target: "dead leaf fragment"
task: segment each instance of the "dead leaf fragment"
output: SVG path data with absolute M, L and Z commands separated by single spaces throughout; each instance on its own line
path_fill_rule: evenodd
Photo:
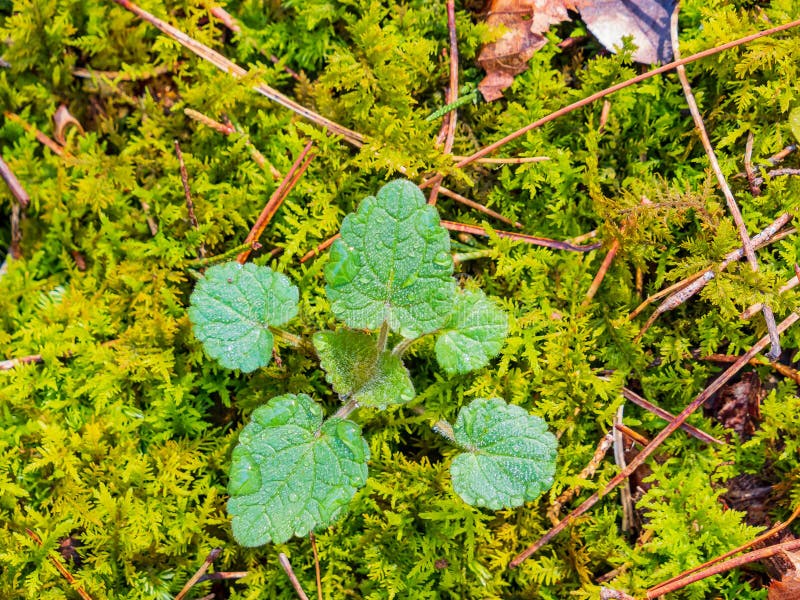
M 605 48 L 612 52 L 623 46 L 623 37 L 632 37 L 637 48 L 632 57 L 637 62 L 650 64 L 671 62 L 673 54 L 670 38 L 670 17 L 675 5 L 675 0 L 595 0 L 581 8 L 580 13 L 589 30 Z
M 53 117 L 54 125 L 54 137 L 57 142 L 62 145 L 66 144 L 65 134 L 66 128 L 71 125 L 76 126 L 81 134 L 84 134 L 84 129 L 80 123 L 69 111 L 66 105 L 62 104 L 56 111 Z
M 547 40 L 543 34 L 553 25 L 565 20 L 569 20 L 568 10 L 575 10 L 577 4 L 581 0 L 492 0 L 485 20 L 490 27 L 504 27 L 507 31 L 500 39 L 484 46 L 476 61 L 488 73 L 478 87 L 487 102 L 502 97 L 502 91 L 512 84 L 515 76 L 528 68 L 528 62 L 535 52 L 546 44 Z
M 788 559 L 790 563 L 794 565 L 795 569 L 784 575 L 781 580 L 773 580 L 768 589 L 768 600 L 797 600 L 800 596 L 800 554 L 796 552 L 788 551 L 780 553 Z

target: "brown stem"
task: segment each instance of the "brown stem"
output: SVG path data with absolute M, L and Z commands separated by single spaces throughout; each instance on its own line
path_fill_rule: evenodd
M 26 132 L 33 133 L 37 140 L 48 148 L 57 155 L 61 157 L 71 157 L 71 154 L 49 137 L 27 122 L 17 115 L 7 111 L 4 114 L 6 118 L 19 124 L 24 128 Z
M 507 224 L 519 228 L 523 227 L 521 222 L 514 221 L 491 209 L 475 201 L 465 197 L 442 186 L 439 186 L 439 192 L 443 195 L 448 197 L 464 205 L 468 206 L 496 219 Z
M 279 555 L 279 563 L 286 573 L 289 579 L 291 584 L 298 596 L 302 600 L 309 600 L 302 587 L 293 570 L 286 554 L 281 552 Z
M 0 155 L 0 176 L 6 183 L 9 189 L 18 202 L 21 208 L 26 209 L 30 202 L 30 197 L 2 157 Z
M 588 307 L 592 299 L 598 290 L 609 268 L 619 249 L 620 245 L 619 240 L 615 239 L 612 243 L 604 259 L 589 288 L 581 305 L 582 308 Z
M 308 167 L 314 155 L 309 155 L 314 142 L 308 142 L 266 204 L 245 240 L 246 245 L 257 241 L 293 187 Z M 248 247 L 236 258 L 240 265 L 246 263 L 251 251 Z
M 719 376 L 706 388 L 635 457 L 621 472 L 611 479 L 607 485 L 600 491 L 593 494 L 557 525 L 510 562 L 510 568 L 516 567 L 546 544 L 578 518 L 594 506 L 597 502 L 629 477 L 663 442 L 670 435 L 682 425 L 690 415 L 742 369 L 745 364 L 769 344 L 769 336 L 764 336 L 746 353 Z M 793 313 L 778 325 L 778 332 L 782 333 L 800 319 L 800 314 Z
M 92 600 L 92 597 L 79 585 L 74 577 L 66 568 L 58 558 L 51 554 L 47 555 L 51 562 L 59 572 L 63 576 L 76 592 L 83 600 Z M 38 546 L 42 547 L 43 543 L 41 539 L 36 533 L 29 529 L 25 529 L 27 534 Z
M 797 539 L 763 548 L 722 562 L 674 582 L 649 589 L 647 595 L 648 600 L 656 598 L 683 588 L 690 584 L 723 572 L 740 567 L 746 564 L 767 558 L 783 552 L 794 551 L 800 548 L 800 539 Z
M 219 53 L 199 42 L 178 29 L 151 14 L 129 0 L 113 0 L 118 4 L 143 20 L 149 23 L 186 48 L 223 71 L 239 79 L 248 76 L 248 71 L 228 59 Z M 311 110 L 304 107 L 280 92 L 261 82 L 257 82 L 252 86 L 256 91 L 275 102 L 337 135 L 341 135 L 343 139 L 356 146 L 361 146 L 366 141 L 362 135 L 328 119 Z
M 174 600 L 182 600 L 194 585 L 198 583 L 216 558 L 218 558 L 222 551 L 222 548 L 213 548 L 205 559 L 203 563 L 194 574 L 187 582 L 178 594 L 176 595 Z
M 754 141 L 754 135 L 752 131 L 749 131 L 744 156 L 744 165 L 746 176 L 747 177 L 751 193 L 754 196 L 759 196 L 761 192 L 759 186 L 756 182 L 756 174 L 752 164 L 752 156 Z
M 498 165 L 515 164 L 524 164 L 540 162 L 550 160 L 550 157 L 546 156 L 534 156 L 536 157 L 496 158 L 486 158 L 478 159 L 472 162 L 479 164 L 494 164 Z M 455 155 L 451 157 L 457 161 L 461 161 L 468 157 Z
M 531 244 L 555 249 L 579 252 L 586 252 L 598 249 L 602 245 L 599 243 L 583 246 L 578 246 L 566 242 L 539 237 L 519 233 L 496 230 L 493 232 L 499 237 L 525 242 Z M 488 236 L 489 235 L 483 227 L 441 220 L 441 225 L 449 230 L 467 233 L 474 235 Z
M 558 118 L 630 86 L 653 77 L 672 70 L 681 65 L 688 64 L 764 37 L 796 27 L 800 24 L 800 18 L 793 21 L 755 33 L 697 53 L 688 57 L 676 60 L 609 87 L 555 111 L 484 147 L 469 156 L 458 162 L 456 166 L 460 168 L 492 153 L 506 144 L 523 136 L 530 131 L 540 127 Z M 443 175 L 437 175 L 428 179 L 421 184 L 421 188 L 427 187 L 442 179 Z
M 458 93 L 458 55 L 454 0 L 446 0 L 446 7 L 449 36 L 449 86 L 445 102 L 450 105 L 456 101 Z M 448 113 L 446 123 L 446 131 L 444 147 L 444 155 L 452 152 L 457 124 L 457 110 L 453 110 Z M 441 182 L 437 182 L 432 188 L 428 202 L 431 206 L 436 204 Z
M 621 393 L 625 399 L 648 411 L 664 420 L 668 422 L 673 422 L 676 417 L 667 411 L 655 405 L 626 387 L 621 387 Z M 723 441 L 719 440 L 688 423 L 683 423 L 679 427 L 690 435 L 707 444 L 716 444 L 725 445 Z
M 321 574 L 320 564 L 315 535 L 314 535 L 313 531 L 309 533 L 309 537 L 312 549 L 314 560 L 318 600 L 323 600 Z
M 305 254 L 300 260 L 301 264 L 305 262 L 311 258 L 317 256 L 331 246 L 336 240 L 340 238 L 340 234 L 337 233 L 333 236 Z
M 753 272 L 758 272 L 758 263 L 755 253 L 754 248 L 739 208 L 720 166 L 707 132 L 683 65 L 678 65 L 676 70 L 698 133 L 703 146 L 737 228 L 747 260 Z M 770 338 L 770 351 L 768 355 L 773 360 L 777 359 L 780 354 L 780 342 L 776 327 L 774 314 L 770 306 L 764 303 L 762 310 Z M 678 20 L 679 6 L 677 3 L 671 18 L 671 27 L 672 47 L 675 58 L 680 59 L 678 32 Z
M 175 138 L 174 143 L 176 153 L 179 163 L 181 181 L 182 183 L 189 220 L 192 226 L 196 230 L 200 229 L 198 223 L 194 210 L 194 206 L 189 185 L 188 175 L 183 156 L 178 140 Z M 201 242 L 198 251 L 198 258 L 202 259 L 206 257 L 205 245 Z

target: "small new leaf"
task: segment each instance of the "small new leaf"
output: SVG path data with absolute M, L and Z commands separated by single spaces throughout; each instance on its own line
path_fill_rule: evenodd
M 274 398 L 254 412 L 250 422 L 241 432 L 238 445 L 233 451 L 228 490 L 230 495 L 227 508 L 232 520 L 233 535 L 241 545 L 251 547 L 259 546 L 270 542 L 283 543 L 293 536 L 306 536 L 310 531 L 332 524 L 346 508 L 355 493 L 366 481 L 369 450 L 358 425 L 348 420 L 330 419 L 324 422 L 321 407 L 305 394 L 288 394 Z
M 286 276 L 272 271 L 268 267 L 230 262 L 210 267 L 196 286 L 191 296 L 188 312 L 195 336 L 201 341 L 208 355 L 215 359 L 224 367 L 250 372 L 269 363 L 273 348 L 273 336 L 268 327 L 283 325 L 297 314 L 299 293 Z
M 438 329 L 443 325 L 452 307 L 455 291 L 449 234 L 441 225 L 435 208 L 426 204 L 424 196 L 415 184 L 404 180 L 396 180 L 385 185 L 375 197 L 368 197 L 363 200 L 356 213 L 346 216 L 341 227 L 341 238 L 332 245 L 329 263 L 325 266 L 326 289 L 334 314 L 352 328 L 378 329 L 386 320 L 391 328 L 407 338 L 414 338 Z
M 399 358 L 388 351 L 378 352 L 376 336 L 348 330 L 317 332 L 312 338 L 328 381 L 339 395 L 355 400 L 358 405 L 375 407 L 382 410 L 389 404 L 403 404 L 414 398 L 414 389 L 408 372 Z
M 534 499 L 552 485 L 555 471 L 557 441 L 542 419 L 529 414 L 519 406 L 508 404 L 500 398 L 477 399 L 461 410 L 453 429 L 455 442 L 467 451 L 453 459 L 450 470 L 455 492 L 468 504 L 494 509 L 512 508 Z
M 481 291 L 464 291 L 458 294 L 453 311 L 445 323 L 444 330 L 436 340 L 435 350 L 438 363 L 449 375 L 462 374 L 483 367 L 500 351 L 508 331 L 508 316 Z

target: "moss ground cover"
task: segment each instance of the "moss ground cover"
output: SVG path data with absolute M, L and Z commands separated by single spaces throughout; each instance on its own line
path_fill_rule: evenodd
M 722 370 L 709 354 L 740 355 L 766 332 L 760 315 L 742 321 L 738 314 L 756 302 L 769 302 L 779 321 L 797 307 L 795 291 L 777 292 L 793 275 L 800 251 L 795 233 L 758 250 L 759 273 L 736 261 L 718 272 L 694 299 L 663 315 L 637 340 L 652 307 L 628 319 L 643 299 L 724 259 L 741 244 L 696 134 L 675 74 L 653 78 L 609 96 L 610 110 L 601 127 L 602 101 L 566 115 L 504 146 L 496 156 L 548 156 L 548 161 L 523 164 L 482 164 L 456 169 L 435 142 L 442 122 L 425 118 L 446 102 L 448 29 L 444 2 L 321 1 L 232 2 L 223 7 L 237 20 L 234 32 L 208 2 L 144 2 L 142 7 L 249 70 L 241 80 L 223 73 L 113 2 L 70 0 L 0 1 L 0 155 L 31 197 L 21 221 L 20 259 L 8 260 L 0 284 L 0 361 L 38 355 L 30 364 L 3 363 L 0 382 L 0 598 L 79 598 L 51 561 L 54 552 L 91 598 L 173 599 L 212 548 L 222 547 L 213 571 L 248 571 L 246 578 L 200 583 L 190 594 L 242 599 L 297 597 L 277 563 L 277 552 L 286 552 L 306 592 L 314 589 L 314 561 L 308 538 L 251 549 L 236 545 L 225 509 L 232 450 L 251 414 L 274 396 L 306 394 L 322 400 L 327 415 L 339 405 L 314 357 L 277 338 L 276 360 L 248 374 L 221 368 L 205 355 L 186 315 L 202 246 L 209 257 L 237 251 L 265 203 L 310 139 L 315 156 L 263 234 L 251 260 L 286 275 L 301 291 L 291 330 L 305 338 L 335 325 L 325 287 L 326 253 L 301 263 L 303 255 L 340 230 L 342 217 L 391 179 L 443 171 L 447 188 L 491 207 L 532 235 L 568 241 L 595 229 L 600 250 L 573 252 L 532 246 L 496 235 L 508 225 L 439 195 L 442 219 L 485 227 L 489 236 L 452 234 L 460 286 L 498 299 L 510 317 L 508 339 L 488 368 L 451 376 L 441 373 L 433 340 L 413 345 L 405 356 L 417 396 L 361 424 L 369 447 L 369 479 L 352 500 L 347 518 L 316 534 L 326 598 L 596 598 L 601 583 L 641 596 L 647 588 L 755 537 L 759 531 L 725 494 L 731 479 L 754 475 L 768 491 L 769 521 L 785 519 L 798 502 L 800 411 L 794 380 L 764 362 L 746 368 L 765 391 L 752 431 L 738 435 L 713 407 L 688 421 L 726 443 L 708 445 L 680 431 L 668 438 L 635 481 L 636 508 L 629 528 L 616 490 L 516 570 L 508 561 L 553 526 L 546 511 L 566 489 L 581 487 L 558 514 L 563 516 L 620 470 L 609 454 L 589 479 L 579 477 L 622 406 L 624 385 L 676 415 Z M 795 151 L 774 167 L 766 160 L 796 142 L 790 116 L 799 106 L 800 32 L 792 30 L 692 64 L 686 68 L 715 147 L 752 235 L 799 206 L 797 177 L 769 172 L 796 167 Z M 453 491 L 448 468 L 458 451 L 430 428 L 440 418 L 453 423 L 463 405 L 473 398 L 502 398 L 545 420 L 560 442 L 554 486 L 534 503 L 496 512 L 468 506 Z M 560 25 L 500 101 L 460 106 L 453 155 L 466 155 L 569 103 L 642 71 L 625 56 L 609 54 L 590 38 L 560 49 L 557 42 L 587 33 L 577 20 Z M 756 3 L 688 0 L 680 10 L 683 56 L 800 16 L 794 0 Z M 674 596 L 688 598 L 766 598 L 764 569 L 756 565 L 699 582 Z M 473 86 L 483 77 L 474 60 L 482 43 L 492 38 L 472 3 L 456 5 L 461 84 Z M 356 149 L 252 90 L 258 79 L 366 138 Z M 650 439 L 665 425 L 657 416 L 626 402 L 623 423 Z M 4 184 L 0 189 L 0 249 L 10 252 L 15 198 Z M 53 138 L 62 133 L 52 119 L 63 104 L 82 126 L 66 128 L 57 153 L 43 144 L 33 128 Z M 198 225 L 188 217 L 174 141 L 182 148 Z M 583 301 L 607 251 L 616 242 L 620 248 L 594 298 Z M 800 332 L 791 328 L 782 335 L 781 366 L 793 368 Z M 749 132 L 760 194 L 753 194 L 743 167 Z M 42 537 L 41 549 L 25 529 Z

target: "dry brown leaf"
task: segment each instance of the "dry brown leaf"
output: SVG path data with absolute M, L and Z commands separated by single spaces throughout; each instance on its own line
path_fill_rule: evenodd
M 773 580 L 768 589 L 768 600 L 797 600 L 800 596 L 800 553 L 789 551 L 781 553 L 794 565 L 796 569 L 784 575 L 781 580 Z
M 547 40 L 543 34 L 554 24 L 570 19 L 567 10 L 575 10 L 576 6 L 582 0 L 492 0 L 486 18 L 487 24 L 492 27 L 503 27 L 507 32 L 499 39 L 483 47 L 477 59 L 478 63 L 487 73 L 486 77 L 481 81 L 478 87 L 487 102 L 502 97 L 502 91 L 511 85 L 515 76 L 528 68 L 528 62 L 535 52 L 546 44 Z
M 80 123 L 69 111 L 66 105 L 62 104 L 56 111 L 53 117 L 54 125 L 54 130 L 53 134 L 55 139 L 59 144 L 64 145 L 66 142 L 65 135 L 65 131 L 68 126 L 73 125 L 77 127 L 81 134 L 84 134 L 84 129 Z
M 632 56 L 634 60 L 645 63 L 668 62 L 672 57 L 670 37 L 670 17 L 675 5 L 675 0 L 491 0 L 486 19 L 488 26 L 505 28 L 506 32 L 500 39 L 483 47 L 478 57 L 478 64 L 488 73 L 478 86 L 486 102 L 501 98 L 503 91 L 513 83 L 514 77 L 528 68 L 528 62 L 535 52 L 547 43 L 545 34 L 552 25 L 569 19 L 568 10 L 579 11 L 590 32 L 611 52 L 622 46 L 622 37 L 631 37 L 637 49 Z

